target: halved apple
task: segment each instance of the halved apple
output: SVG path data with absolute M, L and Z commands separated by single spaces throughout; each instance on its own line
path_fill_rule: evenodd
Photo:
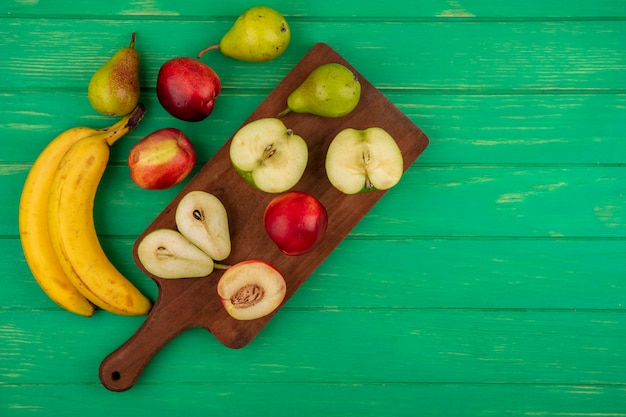
M 222 260 L 228 257 L 231 251 L 231 245 L 228 221 L 226 209 L 218 198 L 208 192 L 197 190 L 185 194 L 178 204 L 175 216 L 175 222 L 180 233 L 214 260 Z
M 282 121 L 276 118 L 262 118 L 249 123 L 244 126 L 234 135 L 229 149 L 231 162 L 239 174 L 252 185 L 260 190 L 271 193 L 280 193 L 293 187 L 302 177 L 308 161 L 308 146 L 304 139 L 285 126 Z
M 264 261 L 256 260 L 246 260 L 238 263 L 228 268 L 217 283 L 217 291 L 223 305 L 229 315 L 238 320 L 253 320 L 267 315 L 274 311 L 282 302 L 286 293 L 286 282 L 281 273 L 274 267 Z
M 402 153 L 395 140 L 390 134 L 380 127 L 372 127 L 362 130 L 358 130 L 350 128 L 345 129 L 338 133 L 332 141 L 327 151 L 325 166 L 328 179 L 334 187 L 346 194 L 355 194 L 360 192 L 378 190 L 385 190 L 397 185 L 403 173 L 403 158 Z
M 214 263 L 212 259 L 178 232 L 170 229 L 156 229 L 148 234 L 142 239 L 137 248 L 137 254 L 141 263 L 146 270 L 157 277 L 167 279 L 204 277 L 212 273 L 214 269 Z

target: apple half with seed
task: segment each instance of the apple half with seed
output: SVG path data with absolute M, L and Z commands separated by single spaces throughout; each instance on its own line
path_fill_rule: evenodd
M 388 189 L 396 185 L 402 177 L 403 171 L 403 158 L 402 153 L 395 140 L 390 134 L 380 127 L 371 127 L 363 130 L 348 128 L 339 132 L 331 142 L 326 154 L 325 167 L 327 176 L 331 184 L 340 191 L 346 194 L 354 194 L 362 192 Z
M 142 239 L 137 248 L 137 254 L 140 262 L 147 271 L 160 278 L 168 279 L 205 277 L 214 271 L 214 262 L 211 258 L 177 231 L 169 229 L 156 229 L 148 234 Z
M 275 267 L 261 260 L 246 260 L 238 263 L 228 268 L 221 277 L 217 285 L 217 292 L 224 307 L 230 316 L 238 320 L 252 320 L 263 317 L 273 312 L 282 302 L 286 293 L 286 283 L 284 277 Z
M 286 127 L 282 121 L 276 118 L 262 118 L 246 124 L 236 132 L 232 139 L 229 150 L 231 162 L 239 174 L 247 181 L 259 190 L 271 193 L 278 193 L 286 191 L 294 186 L 301 178 L 305 170 L 308 160 L 308 146 L 304 139 Z
M 199 190 L 186 193 L 177 205 L 175 216 L 176 225 L 180 233 L 214 260 L 222 260 L 228 257 L 231 251 L 231 244 L 227 213 L 225 208 L 219 199 L 212 194 Z

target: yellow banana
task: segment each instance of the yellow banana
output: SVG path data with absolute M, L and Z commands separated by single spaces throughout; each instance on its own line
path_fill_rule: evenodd
M 60 134 L 47 145 L 35 161 L 26 178 L 21 196 L 19 210 L 19 229 L 22 246 L 26 261 L 36 281 L 46 294 L 50 298 L 60 306 L 69 311 L 89 318 L 94 312 L 94 306 L 83 296 L 78 292 L 64 272 L 57 258 L 50 239 L 47 216 L 49 192 L 57 167 L 64 155 L 73 144 L 84 138 L 103 131 L 86 127 L 75 127 Z
M 108 163 L 111 145 L 135 127 L 143 115 L 145 109 L 141 105 L 130 115 L 129 122 L 118 128 L 85 138 L 72 145 L 60 162 L 51 187 L 48 209 L 48 219 L 50 234 L 54 249 L 65 272 L 78 291 L 98 307 L 116 314 L 129 315 L 144 315 L 151 309 L 151 302 L 129 281 L 121 274 L 109 260 L 101 246 L 96 231 L 93 216 L 94 201 L 97 189 Z

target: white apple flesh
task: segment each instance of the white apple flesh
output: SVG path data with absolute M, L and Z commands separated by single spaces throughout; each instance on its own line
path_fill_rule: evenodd
M 362 130 L 358 130 L 350 128 L 345 129 L 338 133 L 332 141 L 327 151 L 325 166 L 327 176 L 332 185 L 340 191 L 346 194 L 353 194 L 368 191 L 389 189 L 397 184 L 403 175 L 403 158 L 402 153 L 393 137 L 381 128 L 373 127 Z
M 218 282 L 217 291 L 223 305 L 229 315 L 238 320 L 253 320 L 267 315 L 274 311 L 282 302 L 286 293 L 286 283 L 283 276 L 277 269 L 265 262 L 258 260 L 249 260 L 237 263 L 226 270 Z
M 170 229 L 156 229 L 148 234 L 142 239 L 137 248 L 137 255 L 144 268 L 152 274 L 160 278 L 168 279 L 205 277 L 214 271 L 214 263 L 212 259 L 178 232 Z
M 262 118 L 244 125 L 234 136 L 229 149 L 231 162 L 244 179 L 260 190 L 270 193 L 280 193 L 293 187 L 302 177 L 308 161 L 308 146 L 304 139 L 285 126 L 281 120 L 274 118 Z
M 213 195 L 204 191 L 196 190 L 185 194 L 178 204 L 175 215 L 175 222 L 180 233 L 214 260 L 222 260 L 230 256 L 231 246 L 227 213 L 221 201 Z

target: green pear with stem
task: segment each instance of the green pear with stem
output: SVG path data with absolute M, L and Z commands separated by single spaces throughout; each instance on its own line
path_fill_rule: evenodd
M 136 33 L 132 33 L 130 45 L 119 50 L 101 67 L 93 74 L 88 86 L 88 98 L 93 108 L 100 113 L 109 116 L 123 116 L 131 112 L 136 106 L 139 100 L 140 89 L 139 74 L 139 66 L 140 58 L 135 46 Z
M 205 53 L 211 50 L 219 49 L 222 54 L 237 60 L 251 62 L 265 62 L 275 59 L 285 51 L 290 41 L 290 29 L 284 17 L 274 9 L 266 6 L 257 6 L 249 9 L 240 15 L 228 32 L 221 38 L 220 43 L 206 47 L 197 54 L 197 58 L 201 58 Z
M 286 109 L 279 113 L 277 117 L 281 117 L 290 112 L 307 113 L 330 118 L 342 117 L 352 112 L 359 103 L 361 94 L 361 86 L 359 81 L 352 71 L 340 63 L 328 63 L 315 68 L 296 90 L 288 96 Z

